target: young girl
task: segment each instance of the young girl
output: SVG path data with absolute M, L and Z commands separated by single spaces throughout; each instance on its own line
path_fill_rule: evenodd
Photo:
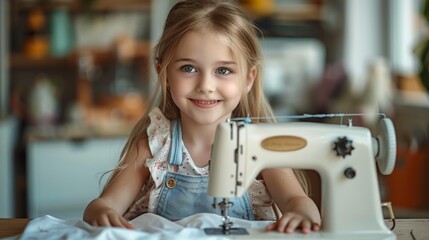
M 208 165 L 216 127 L 229 118 L 249 116 L 256 117 L 274 117 L 262 90 L 261 75 L 261 52 L 255 28 L 251 21 L 233 1 L 207 0 L 186 0 L 178 3 L 172 8 L 167 18 L 163 34 L 154 50 L 158 79 L 153 95 L 149 100 L 148 111 L 136 125 L 123 151 L 119 165 L 112 175 L 100 196 L 89 204 L 84 214 L 84 220 L 95 226 L 114 226 L 132 228 L 128 221 L 142 214 L 149 212 L 157 214 L 172 220 L 177 220 L 201 212 L 217 212 L 220 208 L 212 209 L 212 199 L 207 194 Z M 306 233 L 319 230 L 321 219 L 316 205 L 305 193 L 293 171 L 289 169 L 267 169 L 262 171 L 244 196 L 236 199 L 230 215 L 234 217 L 251 220 L 276 220 L 275 214 L 272 207 L 275 202 L 282 214 L 274 223 L 266 229 L 289 233 L 299 229 Z

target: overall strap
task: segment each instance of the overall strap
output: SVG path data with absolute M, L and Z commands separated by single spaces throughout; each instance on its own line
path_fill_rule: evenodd
M 182 149 L 182 136 L 180 120 L 176 119 L 171 121 L 171 130 L 172 128 L 171 135 L 171 148 L 169 154 L 169 159 L 168 163 L 171 165 L 176 165 L 181 166 L 183 162 Z

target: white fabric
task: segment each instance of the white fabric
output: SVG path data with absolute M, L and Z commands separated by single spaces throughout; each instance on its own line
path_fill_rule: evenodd
M 227 236 L 219 235 L 206 235 L 203 229 L 208 228 L 219 227 L 221 220 L 221 216 L 214 214 L 204 213 L 193 215 L 179 221 L 173 222 L 154 214 L 148 213 L 140 216 L 129 222 L 134 225 L 136 229 L 132 230 L 120 228 L 94 227 L 81 220 L 66 221 L 48 215 L 31 220 L 26 227 L 19 239 L 43 240 L 64 239 L 77 239 L 81 240 L 94 239 L 106 240 L 113 239 L 118 240 L 147 239 L 151 240 L 166 239 L 176 240 L 201 239 L 218 240 L 231 239 Z M 232 218 L 235 227 L 258 229 L 263 230 L 272 221 L 251 221 Z

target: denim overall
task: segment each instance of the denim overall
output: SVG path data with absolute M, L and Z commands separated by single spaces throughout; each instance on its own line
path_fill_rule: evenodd
M 160 193 L 158 203 L 154 213 L 173 221 L 179 220 L 191 215 L 199 213 L 213 213 L 220 214 L 220 210 L 219 206 L 213 207 L 213 198 L 208 195 L 208 176 L 189 176 L 167 171 Z M 180 123 L 177 119 L 172 122 L 172 143 L 169 155 L 168 164 L 171 165 L 181 166 L 183 164 L 182 137 Z M 228 199 L 234 204 L 228 210 L 229 216 L 241 219 L 254 220 L 251 202 L 247 193 L 241 197 Z

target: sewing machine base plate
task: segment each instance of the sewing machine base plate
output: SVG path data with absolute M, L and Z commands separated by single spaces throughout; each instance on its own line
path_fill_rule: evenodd
M 224 232 L 222 228 L 205 228 L 204 231 L 207 235 L 247 235 L 249 234 L 245 228 L 231 228 L 227 234 Z
M 343 233 L 335 234 L 322 231 L 318 232 L 314 232 L 307 234 L 296 232 L 291 234 L 281 233 L 273 231 L 265 231 L 264 229 L 240 228 L 234 228 L 237 229 L 242 229 L 246 231 L 246 235 L 240 234 L 229 234 L 227 238 L 234 239 L 244 239 L 249 240 L 256 239 L 260 240 L 281 239 L 300 239 L 304 238 L 307 240 L 319 240 L 323 239 L 336 240 L 345 240 L 343 239 L 352 240 L 397 240 L 396 236 L 393 232 L 387 233 L 348 233 Z M 224 235 L 221 228 L 206 228 L 204 230 L 207 235 Z

